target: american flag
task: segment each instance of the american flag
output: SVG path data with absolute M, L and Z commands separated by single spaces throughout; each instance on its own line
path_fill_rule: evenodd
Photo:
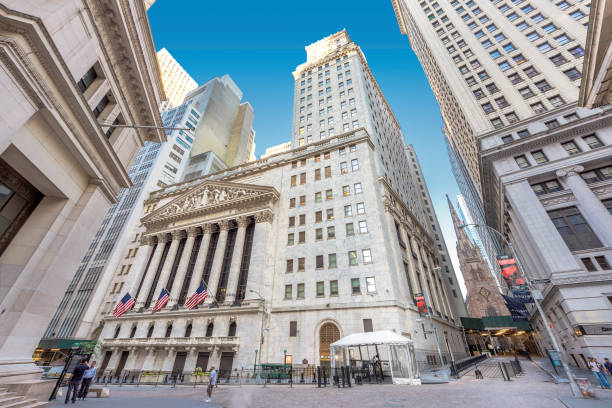
M 128 292 L 121 300 L 117 305 L 113 312 L 113 315 L 118 318 L 123 314 L 132 308 L 135 303 L 135 301 Z
M 186 305 L 189 309 L 193 309 L 204 301 L 208 295 L 203 282 L 202 282 L 195 292 L 190 298 L 186 304 Z
M 169 296 L 167 291 L 163 288 L 162 289 L 160 295 L 152 311 L 152 315 L 153 314 L 160 310 L 165 306 L 169 299 Z

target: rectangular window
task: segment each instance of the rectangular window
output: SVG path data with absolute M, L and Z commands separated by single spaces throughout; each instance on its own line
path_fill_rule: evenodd
M 360 279 L 358 278 L 352 278 L 351 281 L 351 293 L 354 294 L 361 294 L 360 287 Z
M 365 206 L 363 202 L 359 203 L 357 203 L 356 206 L 357 214 L 365 214 Z
M 301 185 L 306 184 L 306 173 L 301 173 L 300 176 L 300 183 Z
M 340 165 L 340 173 L 342 174 L 346 174 L 348 173 L 348 169 L 347 162 L 341 162 Z
M 533 157 L 537 164 L 540 164 L 548 162 L 548 160 L 542 150 L 539 150 L 531 152 L 532 157 Z
M 297 321 L 290 321 L 289 336 L 292 337 L 296 337 L 297 335 Z
M 350 196 L 350 186 L 347 185 L 342 187 L 342 192 L 343 196 Z
M 359 169 L 359 164 L 358 159 L 352 159 L 351 162 L 351 170 L 354 171 L 358 171 Z
M 305 295 L 304 290 L 304 283 L 298 283 L 297 286 L 297 299 L 304 299 Z
M 350 266 L 354 266 L 358 264 L 357 256 L 357 252 L 355 251 L 348 251 L 348 258 L 349 264 Z
M 336 254 L 334 253 L 330 253 L 332 254 L 328 254 L 328 268 L 335 268 L 337 267 Z
M 295 238 L 294 233 L 289 233 L 288 236 L 287 245 L 289 246 L 294 245 L 295 241 Z
M 327 220 L 333 220 L 334 218 L 334 216 L 333 209 L 327 209 L 326 212 Z
M 353 236 L 354 234 L 354 227 L 353 223 L 347 223 L 346 226 L 346 236 Z
M 305 225 L 306 215 L 304 214 L 300 214 L 299 217 L 299 225 L 301 226 Z
M 298 242 L 301 243 L 305 243 L 305 231 L 300 231 L 298 234 Z
M 315 203 L 319 203 L 322 202 L 322 193 L 320 192 L 316 192 L 315 195 Z
M 362 251 L 363 263 L 371 263 L 372 261 L 371 249 L 363 249 Z
M 352 216 L 352 206 L 350 205 L 345 205 L 344 208 L 344 215 L 345 217 L 349 217 Z
M 315 239 L 318 241 L 323 239 L 323 230 L 322 228 L 318 228 L 316 229 L 315 230 Z
M 285 292 L 284 299 L 288 300 L 292 299 L 292 285 L 285 285 Z
M 335 227 L 333 226 L 328 226 L 327 229 L 327 239 L 335 239 Z
M 362 184 L 360 183 L 355 183 L 354 186 L 354 193 L 357 194 L 363 193 L 362 192 Z
M 297 271 L 300 272 L 304 272 L 305 270 L 305 257 L 302 257 L 298 258 L 298 266 Z
M 286 273 L 292 273 L 293 271 L 293 259 L 290 259 L 286 260 Z
M 524 155 L 521 155 L 514 158 L 517 164 L 521 169 L 525 168 L 530 167 L 530 165 L 528 161 Z
M 321 169 L 319 168 L 314 170 L 314 177 L 315 181 L 317 181 L 321 180 Z
M 338 294 L 338 281 L 336 280 L 331 280 L 330 283 L 330 296 L 337 296 Z
M 321 222 L 322 220 L 322 211 L 316 211 L 315 214 L 315 222 Z
M 295 208 L 296 204 L 296 200 L 295 198 L 291 198 L 289 204 L 289 208 Z
M 375 277 L 366 277 L 366 289 L 367 293 L 375 293 L 376 291 Z
M 332 200 L 333 198 L 333 191 L 331 189 L 327 189 L 329 190 L 326 190 L 326 200 Z
M 570 207 L 562 209 L 547 212 L 550 218 L 570 250 L 575 251 L 596 248 L 600 248 L 602 245 L 599 239 L 593 232 L 576 207 Z
M 331 176 L 331 166 L 327 166 L 324 168 L 325 172 L 325 178 L 330 178 Z
M 316 264 L 316 269 L 320 269 L 324 268 L 324 264 L 323 255 L 317 255 L 316 257 L 316 261 L 315 266 Z
M 289 227 L 291 227 L 295 226 L 295 216 L 291 216 L 290 218 L 289 216 Z
M 363 319 L 363 324 L 364 332 L 373 332 L 373 330 L 372 319 Z
M 568 154 L 571 155 L 577 154 L 581 152 L 581 151 L 578 147 L 575 142 L 571 141 L 567 141 L 569 142 L 561 143 L 561 144 Z
M 603 145 L 600 141 L 595 134 L 590 134 L 592 135 L 583 136 L 583 139 L 591 149 L 602 147 Z
M 363 220 L 364 221 L 359 221 L 359 232 L 362 233 L 367 233 L 368 231 L 367 225 L 367 221 Z
M 306 197 L 307 196 L 303 195 L 299 197 L 299 205 L 301 206 L 305 206 L 306 204 Z
M 89 87 L 98 77 L 94 67 L 93 67 L 89 69 L 77 83 L 77 85 L 79 89 L 83 94 Z
M 324 283 L 323 281 L 320 281 L 316 282 L 316 296 L 319 297 L 323 297 L 324 295 Z

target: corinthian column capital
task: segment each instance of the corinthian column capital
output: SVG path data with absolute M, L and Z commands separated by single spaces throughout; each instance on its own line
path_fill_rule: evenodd
M 230 229 L 231 224 L 229 220 L 221 220 L 219 223 L 219 227 L 221 231 L 228 230 Z
M 199 233 L 199 228 L 197 227 L 188 227 L 187 230 L 187 236 L 190 237 L 194 237 L 198 235 Z
M 245 228 L 250 224 L 250 220 L 248 217 L 244 216 L 240 216 L 237 220 L 237 224 L 239 228 Z
M 175 230 L 171 232 L 172 238 L 174 240 L 178 240 L 182 239 L 185 235 L 185 231 L 183 230 Z
M 572 176 L 577 175 L 584 171 L 584 167 L 581 165 L 578 165 L 574 166 L 562 169 L 556 171 L 556 176 L 564 178 Z

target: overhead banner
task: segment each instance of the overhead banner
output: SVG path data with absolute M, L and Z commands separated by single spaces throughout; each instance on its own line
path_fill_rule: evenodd
M 528 321 L 529 317 L 529 312 L 526 307 L 524 302 L 520 299 L 504 295 L 502 295 L 504 299 L 514 321 Z
M 502 255 L 497 257 L 497 262 L 501 269 L 502 275 L 507 285 L 511 289 L 516 288 L 527 289 L 525 282 L 521 275 L 517 266 L 516 261 L 512 255 Z
M 530 290 L 526 290 L 521 288 L 512 288 L 512 293 L 513 297 L 519 299 L 524 303 L 534 303 L 534 299 L 533 298 Z
M 414 296 L 415 303 L 420 314 L 425 316 L 428 312 L 427 306 L 425 300 L 423 293 L 416 293 Z

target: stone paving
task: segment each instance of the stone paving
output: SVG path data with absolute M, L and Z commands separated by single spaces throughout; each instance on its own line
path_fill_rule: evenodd
M 565 384 L 555 384 L 551 382 L 550 377 L 528 361 L 522 361 L 526 374 L 508 383 L 500 379 L 486 378 L 480 381 L 467 376 L 447 384 L 429 384 L 418 386 L 380 385 L 364 385 L 341 389 L 330 387 L 319 389 L 313 386 L 295 386 L 291 389 L 287 386 L 220 386 L 214 391 L 213 403 L 203 403 L 205 389 L 181 386 L 175 388 L 129 387 L 111 387 L 111 398 L 103 399 L 94 398 L 75 404 L 82 407 L 109 408 L 133 407 L 162 408 L 194 407 L 229 408 L 238 407 L 261 408 L 274 406 L 283 407 L 349 407 L 369 408 L 373 407 L 396 408 L 414 407 L 437 408 L 451 407 L 490 408 L 526 408 L 530 407 L 547 408 L 562 408 L 566 406 L 559 399 L 571 402 L 569 386 Z M 612 407 L 612 391 L 596 389 L 599 401 L 581 401 L 580 408 Z M 62 400 L 53 402 L 52 406 L 64 405 Z

